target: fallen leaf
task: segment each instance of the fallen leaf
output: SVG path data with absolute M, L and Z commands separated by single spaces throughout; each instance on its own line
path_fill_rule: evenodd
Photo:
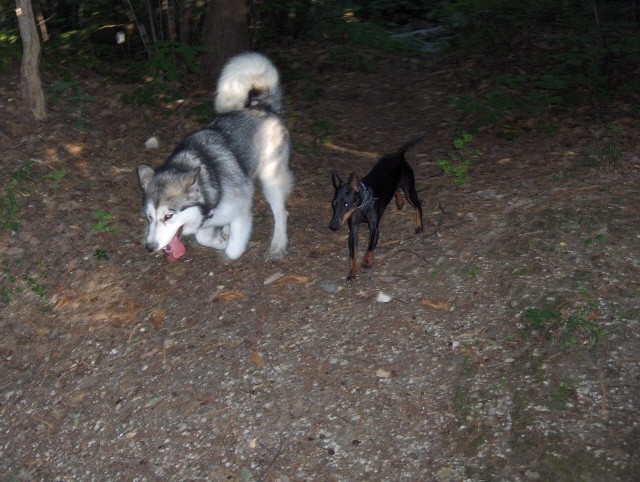
M 145 403 L 144 408 L 150 408 L 156 405 L 162 401 L 163 399 L 163 397 L 162 396 L 158 396 L 150 399 Z
M 148 318 L 151 323 L 156 330 L 161 327 L 166 317 L 166 311 L 162 308 L 156 308 L 149 314 Z
M 263 368 L 265 364 L 263 357 L 259 353 L 255 352 L 251 352 L 249 359 L 250 359 L 250 362 L 258 368 Z
M 240 291 L 234 290 L 230 291 L 226 291 L 218 293 L 213 297 L 213 301 L 228 301 L 236 299 L 240 299 L 244 297 L 244 293 Z
M 278 272 L 273 274 L 266 279 L 265 279 L 263 283 L 264 285 L 268 285 L 273 283 L 285 275 L 281 272 Z
M 256 448 L 257 446 L 257 438 L 252 438 L 254 439 L 250 440 L 249 445 L 250 448 Z
M 281 283 L 293 281 L 303 283 L 307 283 L 308 281 L 308 277 L 304 276 L 294 275 L 288 274 L 290 275 L 286 275 L 282 276 L 275 281 L 275 284 L 279 284 Z
M 440 310 L 448 310 L 450 309 L 448 304 L 444 302 L 432 302 L 428 300 L 421 300 L 420 304 L 428 308 L 430 308 Z
M 384 378 L 384 379 L 392 377 L 390 372 L 383 369 L 377 369 L 376 372 L 376 376 L 379 378 Z

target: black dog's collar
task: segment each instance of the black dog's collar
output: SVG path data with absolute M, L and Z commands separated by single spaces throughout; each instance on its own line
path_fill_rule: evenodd
M 366 209 L 372 205 L 375 199 L 371 190 L 364 183 L 360 181 L 359 183 L 360 189 L 361 202 L 356 208 L 356 210 Z

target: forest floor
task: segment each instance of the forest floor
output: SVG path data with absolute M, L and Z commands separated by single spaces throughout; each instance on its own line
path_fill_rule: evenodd
M 640 120 L 615 106 L 596 121 L 587 110 L 528 119 L 518 115 L 475 132 L 467 182 L 456 186 L 435 162 L 453 152 L 452 140 L 464 131 L 464 119 L 447 98 L 467 92 L 466 71 L 423 59 L 363 51 L 354 59 L 339 52 L 294 48 L 270 52 L 283 74 L 294 152 L 290 162 L 297 181 L 289 202 L 289 254 L 282 260 L 266 259 L 272 223 L 269 210 L 257 189 L 251 248 L 233 263 L 212 250 L 188 241 L 186 257 L 174 263 L 144 250 L 141 196 L 134 169 L 142 162 L 159 166 L 183 135 L 202 125 L 189 111 L 208 102 L 211 94 L 187 84 L 189 95 L 163 105 L 125 106 L 119 99 L 134 88 L 76 68 L 72 89 L 55 90 L 60 80 L 47 77 L 49 120 L 33 123 L 22 106 L 17 71 L 2 75 L 0 86 L 2 166 L 0 253 L 0 472 L 3 480 L 441 481 L 632 481 L 640 475 Z M 425 233 L 413 234 L 413 209 L 390 206 L 384 217 L 374 267 L 347 283 L 347 230 L 329 231 L 332 198 L 331 171 L 365 173 L 376 158 L 430 126 L 434 131 L 408 153 L 425 211 Z M 605 148 L 613 137 L 621 152 L 615 163 L 607 161 Z M 144 149 L 151 135 L 160 140 L 158 149 Z

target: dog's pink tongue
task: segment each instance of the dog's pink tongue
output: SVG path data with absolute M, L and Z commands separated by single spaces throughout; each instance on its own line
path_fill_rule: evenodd
M 176 261 L 185 254 L 186 250 L 185 246 L 179 239 L 178 235 L 175 235 L 170 242 L 164 249 L 165 254 L 166 253 L 168 261 Z

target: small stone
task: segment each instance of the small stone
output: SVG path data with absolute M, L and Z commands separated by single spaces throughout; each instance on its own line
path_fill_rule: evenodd
M 156 149 L 159 147 L 159 143 L 158 139 L 154 136 L 153 136 L 148 139 L 147 140 L 144 145 L 146 149 Z
M 327 280 L 323 280 L 319 282 L 319 285 L 321 289 L 328 293 L 333 293 L 339 291 L 339 289 L 338 285 L 334 283 Z
M 378 292 L 377 298 L 376 298 L 378 302 L 383 303 L 387 303 L 391 301 L 392 299 L 393 298 L 389 295 L 383 292 Z

